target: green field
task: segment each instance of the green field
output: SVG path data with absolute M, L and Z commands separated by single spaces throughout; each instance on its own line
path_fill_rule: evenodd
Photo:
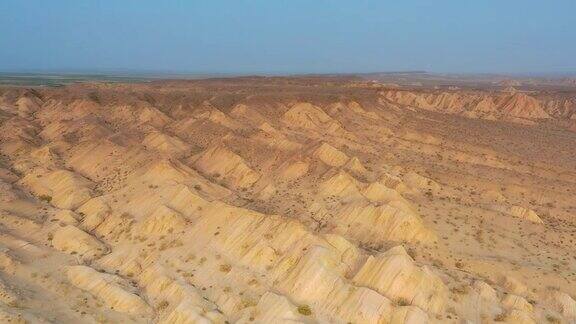
M 60 86 L 72 83 L 81 82 L 145 82 L 155 79 L 159 77 L 122 76 L 118 75 L 107 75 L 103 74 L 99 75 L 81 74 L 44 74 L 22 73 L 0 73 L 0 85 L 31 86 Z

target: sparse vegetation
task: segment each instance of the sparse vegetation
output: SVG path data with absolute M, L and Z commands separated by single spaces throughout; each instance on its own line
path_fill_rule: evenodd
M 160 312 L 161 312 L 166 309 L 169 305 L 169 302 L 165 300 L 161 301 L 157 306 L 157 310 Z
M 16 282 L 5 281 L 8 306 L 11 288 L 23 302 L 18 310 L 24 316 L 40 314 L 52 304 L 36 300 L 45 288 L 55 288 L 53 307 L 70 310 L 86 321 L 105 313 L 103 321 L 152 321 L 166 318 L 178 305 L 166 293 L 198 296 L 184 300 L 212 320 L 224 322 L 223 318 L 259 321 L 266 297 L 275 302 L 287 299 L 297 316 L 307 322 L 319 318 L 343 323 L 357 309 L 414 306 L 426 311 L 431 321 L 460 323 L 470 317 L 473 299 L 480 298 L 489 306 L 478 315 L 481 322 L 501 322 L 517 316 L 508 305 L 510 294 L 521 296 L 536 309 L 529 314 L 536 322 L 561 323 L 566 315 L 554 298 L 574 299 L 576 230 L 573 174 L 576 137 L 567 129 L 576 106 L 559 101 L 552 86 L 543 97 L 535 84 L 519 91 L 531 104 L 495 111 L 490 122 L 477 120 L 489 112 L 452 117 L 482 101 L 484 109 L 515 101 L 491 83 L 487 92 L 471 81 L 463 92 L 443 86 L 408 86 L 410 75 L 405 75 L 400 89 L 392 90 L 375 80 L 368 85 L 361 77 L 335 77 L 252 77 L 181 81 L 158 81 L 140 84 L 79 84 L 72 87 L 34 90 L 46 98 L 34 112 L 20 111 L 19 95 L 28 89 L 0 89 L 2 137 L 0 160 L 0 224 L 3 232 L 1 266 L 8 277 L 21 273 Z M 334 281 L 344 298 L 306 300 L 307 306 L 285 283 L 296 283 L 297 288 L 333 289 Z M 519 114 L 536 106 L 563 114 L 561 125 L 554 115 L 545 123 L 533 119 L 500 120 L 509 110 Z M 129 312 L 116 302 L 112 313 L 109 296 L 101 296 L 87 284 L 116 284 L 114 291 L 126 296 Z M 514 205 L 541 215 L 544 223 L 536 223 L 504 213 Z M 369 305 L 356 305 L 352 297 L 368 297 Z M 76 267 L 87 271 L 76 277 L 67 273 Z M 562 99 L 571 98 L 573 91 L 563 87 Z M 407 92 L 409 105 L 395 103 Z M 427 112 L 412 106 L 427 102 Z M 107 105 L 85 101 L 94 96 Z M 436 110 L 438 102 L 452 106 Z M 47 319 L 60 318 L 48 311 Z M 516 125 L 521 120 L 535 125 Z M 500 277 L 517 277 L 515 282 Z M 493 309 L 507 310 L 498 315 Z M 319 314 L 329 308 L 332 314 Z
M 494 318 L 494 321 L 497 322 L 503 322 L 505 321 L 507 316 L 506 317 L 506 313 L 502 312 L 504 313 L 497 314 Z
M 227 273 L 231 271 L 232 267 L 230 264 L 223 264 L 221 265 L 220 265 L 219 269 L 222 273 L 223 272 Z
M 409 306 L 411 304 L 410 301 L 405 298 L 401 297 L 398 297 L 394 302 L 395 305 L 400 306 Z
M 305 305 L 299 305 L 297 309 L 299 313 L 305 316 L 309 316 L 312 315 L 312 311 L 310 307 L 311 306 Z
M 47 203 L 50 203 L 52 201 L 52 197 L 48 195 L 41 195 L 37 198 L 40 198 L 38 199 Z

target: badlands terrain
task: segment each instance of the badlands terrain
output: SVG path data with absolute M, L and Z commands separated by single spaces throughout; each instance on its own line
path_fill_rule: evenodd
M 0 322 L 5 323 L 557 323 L 576 323 L 576 89 L 524 88 L 508 82 L 492 87 L 412 87 L 344 77 L 248 77 L 225 79 L 158 81 L 139 83 L 76 83 L 58 87 L 1 87 L 0 94 Z

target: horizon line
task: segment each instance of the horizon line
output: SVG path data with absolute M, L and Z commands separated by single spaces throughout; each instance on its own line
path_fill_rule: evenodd
M 131 69 L 119 68 L 117 69 L 62 69 L 58 70 L 50 69 L 22 69 L 16 70 L 10 69 L 4 70 L 0 70 L 0 74 L 7 75 L 21 76 L 30 75 L 53 76 L 114 76 L 118 77 L 145 76 L 150 78 L 168 76 L 178 76 L 182 77 L 191 76 L 215 77 L 219 76 L 236 77 L 258 76 L 267 77 L 315 76 L 331 76 L 378 75 L 383 74 L 394 75 L 411 74 L 415 75 L 422 74 L 430 75 L 459 76 L 527 77 L 576 77 L 576 71 L 516 72 L 439 72 L 415 69 L 413 70 L 396 70 L 364 72 L 315 72 L 309 71 L 293 72 L 253 71 L 249 72 L 215 71 L 180 71 L 145 69 Z

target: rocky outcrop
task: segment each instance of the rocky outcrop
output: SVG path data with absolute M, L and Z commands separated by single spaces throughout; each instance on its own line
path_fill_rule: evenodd
M 143 235 L 164 235 L 172 233 L 177 230 L 182 230 L 187 224 L 187 220 L 177 212 L 166 206 L 161 205 L 157 208 L 139 224 L 136 227 L 136 231 Z
M 67 276 L 70 282 L 75 286 L 90 293 L 101 300 L 114 310 L 136 315 L 147 315 L 151 313 L 151 309 L 147 303 L 139 296 L 129 290 L 135 290 L 124 280 L 117 276 L 99 272 L 87 266 L 72 266 L 67 268 Z
M 327 131 L 332 130 L 334 131 L 340 129 L 340 125 L 335 121 L 321 109 L 309 103 L 298 103 L 292 106 L 283 116 L 283 122 L 290 126 L 316 130 Z
M 328 165 L 333 167 L 337 167 L 344 166 L 349 160 L 348 156 L 331 145 L 327 143 L 322 143 L 319 147 L 314 150 L 313 156 Z
M 390 90 L 381 93 L 382 97 L 386 100 L 393 103 L 407 106 L 436 111 L 444 113 L 459 114 L 467 117 L 488 119 L 503 118 L 511 120 L 515 118 L 524 119 L 548 119 L 552 117 L 544 109 L 542 103 L 535 98 L 520 92 L 506 92 L 496 95 L 480 93 L 440 92 L 414 92 L 402 90 Z
M 337 232 L 365 243 L 378 245 L 387 241 L 406 242 L 418 242 L 429 243 L 435 239 L 435 234 L 424 226 L 419 216 L 412 212 L 407 211 L 394 206 L 394 204 L 378 205 L 359 203 L 354 203 L 342 209 L 335 218 L 334 223 Z
M 66 225 L 66 226 L 58 229 L 54 234 L 52 243 L 56 249 L 75 255 L 76 255 L 83 260 L 92 260 L 105 254 L 108 250 L 106 246 L 97 239 L 85 232 L 72 225 Z
M 438 192 L 441 188 L 439 184 L 432 180 L 428 178 L 418 174 L 412 171 L 410 171 L 404 175 L 402 179 L 405 184 L 410 187 L 416 189 L 421 190 L 425 190 L 433 192 Z
M 319 188 L 322 195 L 327 196 L 333 196 L 343 198 L 349 200 L 362 197 L 359 189 L 360 183 L 354 178 L 350 175 L 344 171 L 340 170 L 339 172 L 322 183 L 321 183 Z
M 221 145 L 217 145 L 205 150 L 194 163 L 195 168 L 204 174 L 213 177 L 217 180 L 223 181 L 227 185 L 234 187 L 244 188 L 252 186 L 260 177 L 260 175 L 249 167 L 245 161 L 238 155 Z
M 538 224 L 542 224 L 544 223 L 540 217 L 532 210 L 521 206 L 516 206 L 496 205 L 492 205 L 493 209 L 507 215 L 514 217 L 534 223 Z
M 221 323 L 460 323 L 507 322 L 511 323 L 572 322 L 576 319 L 571 242 L 574 178 L 570 153 L 574 139 L 564 128 L 575 115 L 570 91 L 523 92 L 529 85 L 507 91 L 464 90 L 450 85 L 427 90 L 427 84 L 388 90 L 383 83 L 354 81 L 364 76 L 302 77 L 253 77 L 131 83 L 79 83 L 64 87 L 0 88 L 0 322 Z M 509 125 L 500 121 L 522 122 L 540 126 Z M 476 121 L 440 113 L 495 121 Z
M 400 245 L 374 257 L 370 256 L 352 280 L 356 283 L 374 289 L 390 299 L 397 302 L 406 303 L 417 306 L 426 311 L 434 313 L 438 313 L 442 312 L 445 306 L 448 293 L 446 288 L 441 280 L 428 267 L 417 267 L 412 259 Z
M 300 178 L 304 176 L 308 173 L 309 169 L 309 163 L 301 161 L 298 161 L 291 163 L 285 167 L 280 171 L 280 177 L 284 180 L 288 180 L 288 181 Z
M 31 173 L 22 179 L 22 184 L 28 188 L 43 200 L 44 200 L 59 208 L 66 209 L 74 209 L 81 205 L 92 197 L 92 191 L 93 183 L 73 172 L 65 170 L 57 170 L 46 174 L 40 173 Z
M 144 139 L 142 143 L 145 147 L 156 150 L 160 152 L 172 155 L 182 154 L 188 150 L 189 146 L 184 142 L 178 138 L 157 131 L 153 131 L 147 135 Z
M 546 301 L 552 305 L 553 309 L 559 313 L 563 316 L 568 319 L 575 320 L 576 318 L 576 302 L 571 296 L 566 293 L 556 290 L 552 290 L 548 292 L 546 297 Z

